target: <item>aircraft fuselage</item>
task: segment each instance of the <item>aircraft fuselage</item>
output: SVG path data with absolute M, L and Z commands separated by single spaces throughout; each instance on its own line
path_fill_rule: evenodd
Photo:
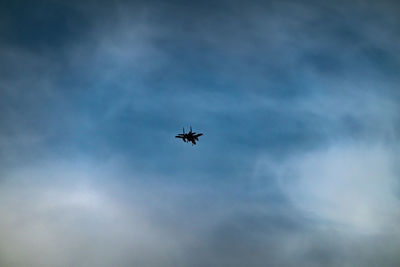
M 183 133 L 179 134 L 174 137 L 179 138 L 180 138 L 185 142 L 191 142 L 193 146 L 194 145 L 195 145 L 197 140 L 199 140 L 198 137 L 204 135 L 201 133 L 197 134 L 197 133 L 192 131 L 192 127 L 190 127 L 190 131 L 189 133 L 185 133 L 184 127 L 183 129 Z

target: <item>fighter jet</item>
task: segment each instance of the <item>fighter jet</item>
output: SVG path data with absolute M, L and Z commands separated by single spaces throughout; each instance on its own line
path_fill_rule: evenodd
M 202 136 L 204 134 L 200 133 L 192 132 L 192 128 L 190 125 L 190 131 L 189 133 L 185 133 L 185 129 L 183 127 L 183 133 L 175 136 L 176 138 L 180 138 L 185 142 L 192 142 L 192 145 L 196 145 L 196 141 L 198 141 L 198 137 Z

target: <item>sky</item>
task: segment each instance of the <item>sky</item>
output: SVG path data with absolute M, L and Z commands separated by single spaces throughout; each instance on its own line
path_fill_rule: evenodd
M 351 1 L 282 0 L 254 1 L 217 0 L 213 1 L 118 1 L 0 0 L 0 266 L 374 266 L 400 266 L 400 153 L 400 4 L 396 1 L 355 0 Z M 205 133 L 194 147 L 173 137 L 191 125 L 194 131 Z

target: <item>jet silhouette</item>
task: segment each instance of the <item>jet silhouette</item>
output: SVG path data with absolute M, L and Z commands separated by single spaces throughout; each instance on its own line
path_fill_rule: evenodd
M 196 132 L 192 132 L 192 128 L 190 125 L 190 131 L 189 133 L 185 133 L 185 129 L 183 127 L 183 133 L 175 136 L 176 138 L 180 138 L 185 142 L 192 142 L 192 145 L 196 145 L 196 141 L 198 141 L 198 137 L 204 135 L 201 133 L 196 134 Z

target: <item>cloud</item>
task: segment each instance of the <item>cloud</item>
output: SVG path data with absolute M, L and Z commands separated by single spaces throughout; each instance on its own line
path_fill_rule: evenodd
M 399 187 L 396 168 L 397 164 L 396 153 L 387 148 L 377 145 L 360 145 L 353 144 L 333 146 L 326 150 L 310 152 L 303 155 L 297 155 L 294 159 L 290 160 L 282 166 L 283 176 L 280 181 L 284 191 L 295 206 L 312 216 L 316 216 L 323 220 L 331 221 L 341 228 L 348 227 L 350 231 L 356 231 L 371 233 L 390 231 L 394 230 L 400 215 L 396 210 L 400 203 L 397 193 Z
M 171 255 L 179 253 L 178 246 L 180 241 L 160 225 L 151 219 L 150 208 L 144 204 L 138 205 L 137 194 L 141 190 L 137 188 L 129 193 L 135 196 L 123 201 L 115 190 L 107 190 L 107 184 L 99 184 L 100 180 L 109 184 L 104 179 L 104 172 L 97 168 L 66 164 L 57 164 L 51 163 L 7 172 L 2 175 L 0 204 L 0 228 L 3 241 L 0 247 L 1 265 L 34 266 L 117 266 L 136 265 L 157 266 L 164 262 L 169 262 Z
M 196 244 L 233 210 L 225 196 L 220 196 L 217 190 L 204 186 L 183 185 L 173 181 L 161 179 L 160 174 L 141 173 L 123 164 L 121 159 L 94 161 L 83 157 L 73 161 L 57 160 L 44 161 L 39 160 L 24 167 L 3 169 L 0 182 L 0 231 L 3 241 L 0 246 L 0 265 L 35 266 L 125 266 L 129 265 L 152 266 L 184 266 L 193 263 L 193 258 L 187 256 L 188 247 L 192 256 L 195 252 Z
M 253 1 L 245 3 L 226 1 L 191 3 L 150 1 L 72 2 L 67 4 L 49 1 L 39 7 L 26 2 L 23 11 L 10 3 L 0 10 L 2 37 L 0 59 L 3 63 L 0 68 L 0 230 L 0 265 L 67 266 L 244 266 L 399 266 L 397 228 L 399 202 L 397 164 L 399 130 L 398 81 L 398 5 L 387 1 L 376 3 L 369 1 L 321 3 L 317 1 Z M 172 136 L 188 123 L 206 134 L 198 148 L 177 144 Z

